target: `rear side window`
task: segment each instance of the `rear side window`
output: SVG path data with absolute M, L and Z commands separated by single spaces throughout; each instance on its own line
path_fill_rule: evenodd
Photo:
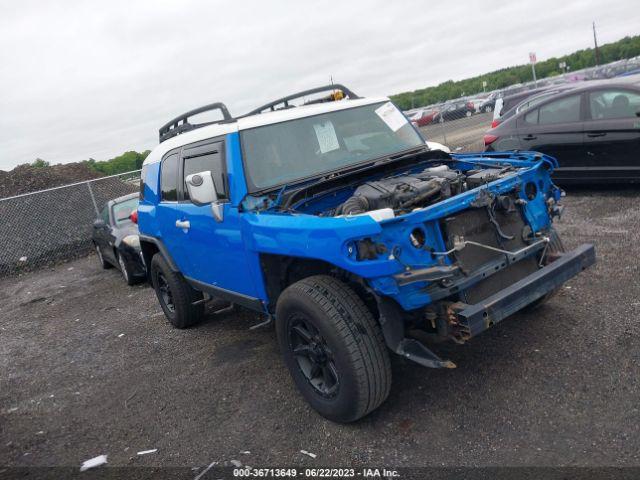
M 163 160 L 161 166 L 161 201 L 177 201 L 178 170 L 178 154 L 176 153 L 170 155 Z
M 219 199 L 224 200 L 229 198 L 226 177 L 226 172 L 223 153 L 223 142 L 217 142 L 189 149 L 185 149 L 184 153 L 183 182 L 184 199 L 189 200 L 188 190 L 186 184 L 186 176 L 205 171 L 211 171 L 214 182 Z
M 573 95 L 549 103 L 540 107 L 539 112 L 538 123 L 542 125 L 548 124 L 567 123 L 576 122 L 580 121 L 580 111 L 581 95 Z

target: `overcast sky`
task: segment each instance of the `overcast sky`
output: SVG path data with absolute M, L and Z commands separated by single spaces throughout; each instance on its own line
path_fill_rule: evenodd
M 436 84 L 449 79 L 460 79 L 516 64 L 526 63 L 529 51 L 536 51 L 539 60 L 593 46 L 591 23 L 595 19 L 601 44 L 640 33 L 639 0 L 521 1 L 348 1 L 210 1 L 112 0 L 100 2 L 3 0 L 0 5 L 0 169 L 6 170 L 39 157 L 56 164 L 89 159 L 105 160 L 128 150 L 143 150 L 157 145 L 157 129 L 172 117 L 187 110 L 216 101 L 224 101 L 235 115 L 271 99 L 329 82 L 330 76 L 362 95 L 386 95 Z

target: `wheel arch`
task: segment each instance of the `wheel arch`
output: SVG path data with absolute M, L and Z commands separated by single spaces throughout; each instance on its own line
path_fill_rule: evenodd
M 305 278 L 317 275 L 327 275 L 337 278 L 350 286 L 364 302 L 376 319 L 380 318 L 376 300 L 363 279 L 354 274 L 323 260 L 275 254 L 260 254 L 260 265 L 265 285 L 266 292 L 269 303 L 269 309 L 271 313 L 275 312 L 278 299 L 281 293 L 289 286 Z
M 150 267 L 152 259 L 155 254 L 160 253 L 165 260 L 173 272 L 180 272 L 163 242 L 156 238 L 143 235 L 140 235 L 140 245 L 144 261 L 146 266 L 147 280 L 151 283 L 150 271 Z

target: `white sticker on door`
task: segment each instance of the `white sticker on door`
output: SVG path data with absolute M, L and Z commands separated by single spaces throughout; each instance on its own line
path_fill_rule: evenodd
M 331 121 L 326 121 L 321 123 L 317 123 L 313 125 L 319 145 L 321 153 L 326 153 L 340 148 L 336 133 L 333 125 Z
M 375 112 L 387 125 L 394 132 L 398 130 L 403 126 L 409 122 L 404 115 L 391 103 L 387 102 L 375 110 Z

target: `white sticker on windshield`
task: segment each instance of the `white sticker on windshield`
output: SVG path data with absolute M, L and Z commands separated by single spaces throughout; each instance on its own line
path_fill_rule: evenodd
M 326 153 L 340 148 L 336 133 L 333 125 L 331 121 L 326 121 L 321 123 L 317 123 L 313 125 L 318 141 L 321 153 Z
M 394 132 L 398 130 L 403 126 L 409 122 L 404 115 L 390 102 L 387 102 L 375 110 L 375 112 L 387 125 Z

